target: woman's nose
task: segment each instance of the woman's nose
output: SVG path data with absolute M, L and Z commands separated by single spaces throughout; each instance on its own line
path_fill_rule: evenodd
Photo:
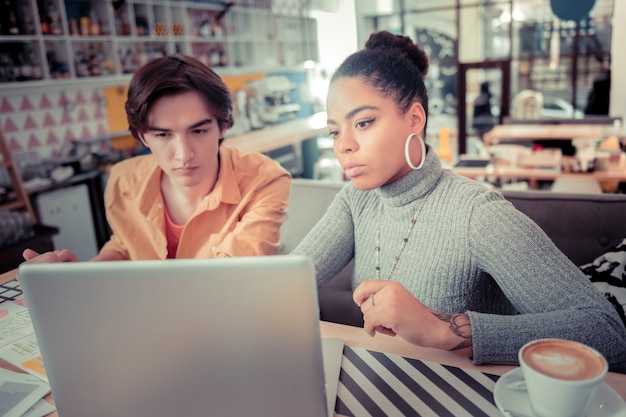
M 334 150 L 338 153 L 345 153 L 354 151 L 356 147 L 356 143 L 353 136 L 349 133 L 343 133 L 336 137 L 334 143 Z

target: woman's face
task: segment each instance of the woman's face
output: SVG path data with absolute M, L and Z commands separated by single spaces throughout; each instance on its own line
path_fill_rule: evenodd
M 370 190 L 395 181 L 407 174 L 411 169 L 407 164 L 404 151 L 405 141 L 409 134 L 413 132 L 421 136 L 425 121 L 425 113 L 420 103 L 414 103 L 406 114 L 401 114 L 394 100 L 383 95 L 360 78 L 343 77 L 336 80 L 330 85 L 327 100 L 328 127 L 330 136 L 334 138 L 334 151 L 347 176 L 358 189 Z M 411 142 L 410 153 L 414 165 L 418 164 L 422 157 L 419 143 L 415 137 Z

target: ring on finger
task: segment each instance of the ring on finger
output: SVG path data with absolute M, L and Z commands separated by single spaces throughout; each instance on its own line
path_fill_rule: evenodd
M 370 298 L 373 306 L 375 306 L 375 302 L 374 297 L 375 293 L 371 293 L 373 294 L 370 294 Z

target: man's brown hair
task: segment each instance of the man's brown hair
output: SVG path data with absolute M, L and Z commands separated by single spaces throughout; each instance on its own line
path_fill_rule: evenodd
M 137 139 L 141 141 L 143 134 L 148 130 L 148 114 L 154 102 L 163 97 L 190 92 L 196 92 L 200 94 L 211 112 L 217 120 L 220 129 L 224 130 L 233 126 L 232 103 L 231 92 L 221 78 L 211 69 L 200 61 L 192 57 L 179 54 L 174 54 L 165 57 L 154 59 L 138 69 L 134 74 L 131 80 L 125 105 L 130 132 Z

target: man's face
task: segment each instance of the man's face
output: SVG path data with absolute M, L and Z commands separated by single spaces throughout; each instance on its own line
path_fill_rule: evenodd
M 220 129 L 218 121 L 210 111 L 198 92 L 187 92 L 178 95 L 162 97 L 153 104 L 148 116 L 148 128 L 143 137 L 144 144 L 150 149 L 162 170 L 174 186 L 181 187 L 201 187 L 208 181 L 214 180 L 217 174 L 219 141 L 224 132 Z

